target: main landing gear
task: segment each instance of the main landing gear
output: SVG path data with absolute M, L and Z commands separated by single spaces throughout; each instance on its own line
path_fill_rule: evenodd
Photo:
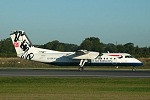
M 83 67 L 86 61 L 87 63 L 87 60 L 82 60 L 84 59 L 81 60 L 79 66 L 80 64 L 79 71 L 83 71 L 84 69 L 84 67 Z

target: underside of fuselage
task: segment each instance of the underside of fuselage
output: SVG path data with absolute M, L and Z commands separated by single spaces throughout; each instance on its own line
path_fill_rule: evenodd
M 89 63 L 87 62 L 83 65 L 86 66 L 140 66 L 144 64 L 142 63 Z M 79 66 L 79 62 L 53 62 L 49 63 L 49 64 L 61 66 Z

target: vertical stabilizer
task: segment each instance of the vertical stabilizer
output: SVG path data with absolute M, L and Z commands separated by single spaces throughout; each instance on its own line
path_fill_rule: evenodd
M 28 38 L 24 31 L 21 30 L 17 31 L 11 31 L 14 33 L 10 34 L 11 36 L 12 41 L 14 46 L 17 53 L 17 56 L 23 58 L 31 60 L 32 59 L 34 55 L 33 52 L 35 52 L 34 47 L 33 48 L 32 44 Z

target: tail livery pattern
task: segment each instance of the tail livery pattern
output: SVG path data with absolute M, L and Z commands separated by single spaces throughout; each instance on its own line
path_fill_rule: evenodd
M 11 31 L 14 33 L 10 34 L 11 36 L 11 38 L 13 42 L 15 49 L 17 53 L 17 55 L 18 57 L 31 60 L 34 56 L 34 46 L 33 48 L 32 44 L 26 35 L 24 31 L 20 30 L 21 31 Z

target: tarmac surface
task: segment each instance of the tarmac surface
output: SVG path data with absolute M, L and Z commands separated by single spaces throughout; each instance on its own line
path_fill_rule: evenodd
M 77 70 L 65 70 L 59 69 L 61 70 L 51 69 L 0 69 L 0 77 L 6 76 L 9 77 L 112 77 L 129 78 L 150 78 L 150 71 L 135 71 L 135 72 L 127 70 L 85 70 L 81 72 Z

